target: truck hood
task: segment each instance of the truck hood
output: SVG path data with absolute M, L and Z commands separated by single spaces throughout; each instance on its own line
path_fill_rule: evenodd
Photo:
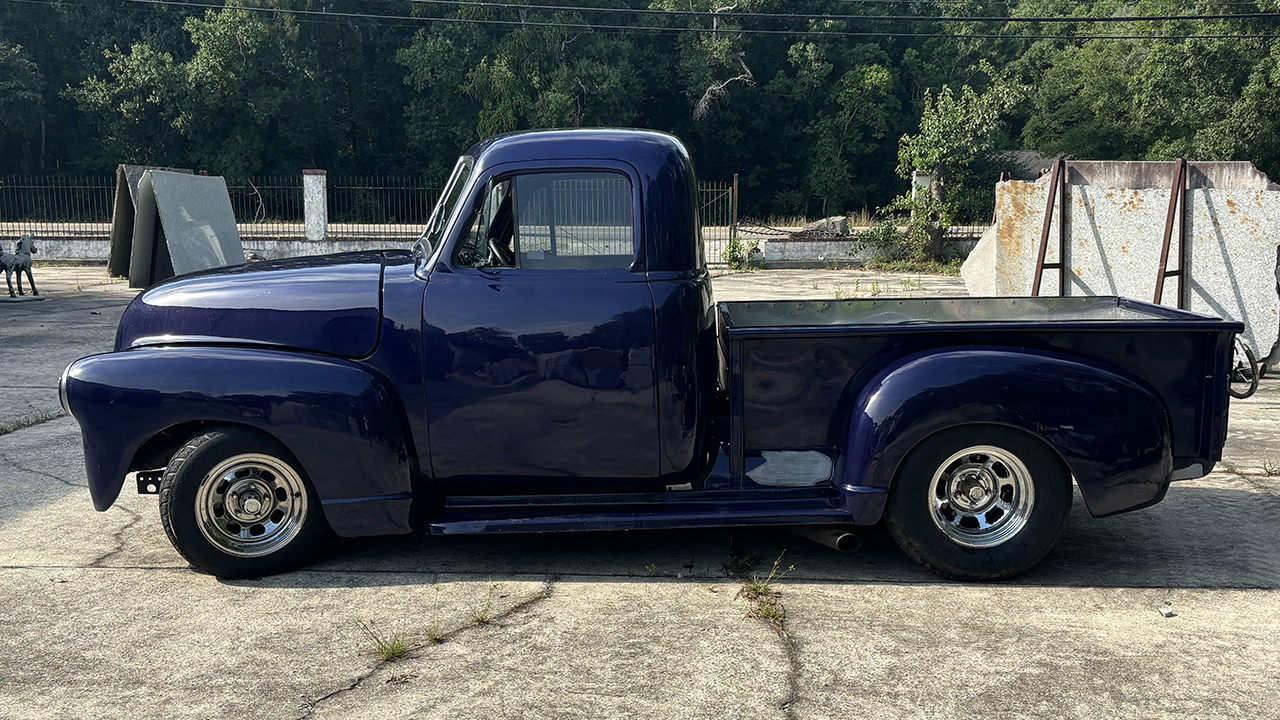
M 127 308 L 121 320 L 116 341 L 116 351 L 143 346 L 224 343 L 275 346 L 347 357 L 364 357 L 372 352 L 377 342 L 380 319 L 380 287 L 384 258 L 382 252 L 360 252 L 248 264 L 174 277 L 142 293 Z

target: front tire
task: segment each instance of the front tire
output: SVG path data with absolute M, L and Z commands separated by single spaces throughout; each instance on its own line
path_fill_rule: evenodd
M 160 512 L 163 526 L 176 550 L 196 568 L 224 578 L 257 577 L 291 570 L 305 563 L 326 538 L 329 531 L 317 497 L 295 457 L 275 439 L 243 428 L 221 427 L 208 430 L 190 439 L 170 460 L 160 484 Z
M 1011 577 L 1038 563 L 1056 543 L 1066 525 L 1072 502 L 1071 476 L 1062 461 L 1043 442 L 1020 431 L 1001 426 L 975 425 L 946 430 L 928 438 L 910 452 L 889 492 L 885 514 L 887 528 L 901 548 L 917 562 L 946 577 L 962 580 L 996 580 Z

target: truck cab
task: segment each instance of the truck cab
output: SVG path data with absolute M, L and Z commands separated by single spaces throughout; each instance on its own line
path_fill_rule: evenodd
M 480 144 L 459 161 L 453 181 L 462 186 L 450 217 L 416 250 L 414 275 L 426 284 L 422 308 L 432 476 L 445 494 L 529 494 L 644 491 L 695 481 L 707 472 L 717 444 L 709 432 L 718 374 L 715 317 L 708 273 L 700 249 L 695 176 L 687 154 L 676 138 L 660 133 L 591 130 L 504 136 Z
M 123 314 L 114 350 L 75 361 L 59 384 L 64 405 L 82 427 L 90 490 L 97 510 L 108 509 L 131 477 L 143 493 L 159 494 L 161 520 L 178 551 L 199 569 L 230 578 L 284 571 L 307 561 L 330 532 L 344 537 L 417 532 L 436 534 L 770 525 L 818 528 L 838 546 L 843 527 L 884 522 L 906 553 L 947 577 L 966 579 L 1008 578 L 1044 558 L 1065 526 L 1076 484 L 1090 513 L 1100 517 L 1144 507 L 1162 499 L 1172 481 L 1204 476 L 1221 457 L 1233 339 L 1241 324 L 1119 298 L 960 298 L 714 303 L 699 229 L 695 174 L 686 149 L 674 136 L 644 130 L 556 130 L 498 136 L 476 145 L 460 158 L 421 237 L 412 250 L 353 253 L 241 265 L 172 278 L 141 293 Z

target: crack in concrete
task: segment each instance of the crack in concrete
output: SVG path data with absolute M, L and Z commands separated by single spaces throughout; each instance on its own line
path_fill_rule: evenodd
M 787 695 L 780 706 L 788 720 L 794 720 L 798 717 L 794 705 L 800 698 L 799 680 L 800 664 L 794 638 L 787 631 L 778 633 L 779 640 L 782 645 L 787 662 Z
M 1272 498 L 1280 495 L 1280 489 L 1274 488 L 1259 480 L 1261 477 L 1272 478 L 1276 476 L 1272 475 L 1258 475 L 1239 473 L 1237 476 L 1246 484 L 1251 487 Z
M 294 720 L 303 720 L 313 715 L 317 708 L 335 698 L 360 689 L 366 681 L 385 667 L 400 660 L 380 660 L 348 685 L 337 689 L 305 704 L 304 711 Z M 544 582 L 542 589 L 526 599 L 513 605 L 504 612 L 493 617 L 486 625 L 495 623 L 500 619 L 511 616 L 551 597 L 557 577 L 553 576 Z M 436 643 L 417 643 L 410 651 L 416 651 L 454 637 L 479 625 L 467 623 L 440 635 Z
M 123 535 L 143 519 L 139 513 L 121 505 L 115 506 L 132 518 L 123 526 L 112 533 L 112 540 L 115 545 L 114 549 L 105 553 L 88 564 L 88 568 L 100 568 L 108 560 L 124 551 L 126 542 Z
M 27 467 L 20 463 L 14 460 L 8 455 L 0 454 L 0 461 L 5 463 L 12 467 L 24 472 L 30 473 L 52 479 L 72 487 L 88 488 L 88 483 L 76 483 L 56 475 L 46 472 Z

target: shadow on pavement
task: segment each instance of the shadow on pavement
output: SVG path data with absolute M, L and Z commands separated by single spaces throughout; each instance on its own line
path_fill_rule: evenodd
M 552 577 L 567 581 L 724 581 L 728 576 L 725 565 L 731 557 L 754 558 L 758 571 L 765 575 L 779 556 L 782 569 L 795 565 L 786 582 L 877 583 L 951 583 L 915 565 L 900 551 L 882 525 L 854 530 L 864 542 L 858 553 L 842 554 L 776 528 L 740 528 L 515 535 L 431 536 L 420 535 L 338 541 L 333 551 L 313 566 L 297 573 L 249 582 L 281 586 L 392 585 L 436 582 L 438 574 L 495 581 Z M 1211 486 L 1184 483 L 1174 487 L 1163 504 L 1122 516 L 1094 520 L 1077 498 L 1070 523 L 1057 547 L 1039 566 L 1005 584 L 1017 586 L 1129 588 L 1214 588 L 1269 589 L 1280 587 L 1280 527 L 1272 520 L 1280 510 L 1280 497 L 1248 488 L 1243 480 L 1230 476 L 1217 476 Z

